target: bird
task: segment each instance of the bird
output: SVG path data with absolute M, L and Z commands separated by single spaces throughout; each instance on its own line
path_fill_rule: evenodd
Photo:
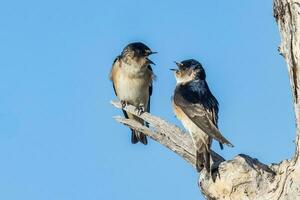
M 173 69 L 176 81 L 176 86 L 173 97 L 173 107 L 175 115 L 179 119 L 190 134 L 196 150 L 196 168 L 199 173 L 204 167 L 209 173 L 212 159 L 210 152 L 212 138 L 220 142 L 222 148 L 223 148 L 222 143 L 232 147 L 234 146 L 224 137 L 222 135 L 217 126 L 218 120 L 219 103 L 210 90 L 206 80 L 206 73 L 200 62 L 194 59 L 189 59 L 181 62 L 175 62 L 178 68 Z
M 141 42 L 134 42 L 127 45 L 123 50 L 119 56 L 117 56 L 113 62 L 112 68 L 110 74 L 110 80 L 112 81 L 113 85 L 114 92 L 121 102 L 123 108 L 128 104 L 132 105 L 136 107 L 139 115 L 145 111 L 150 112 L 150 98 L 152 94 L 153 88 L 152 83 L 155 77 L 151 66 L 156 64 L 149 59 L 150 55 L 157 53 L 151 50 L 148 46 Z M 133 129 L 131 129 L 131 143 L 134 144 L 140 142 L 145 145 L 147 145 L 147 138 L 144 134 Z M 142 124 L 148 126 L 142 119 L 134 115 L 123 110 L 125 118 L 133 119 Z

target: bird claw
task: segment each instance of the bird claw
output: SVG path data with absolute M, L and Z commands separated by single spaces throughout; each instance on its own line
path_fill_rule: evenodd
M 218 176 L 220 179 L 219 166 L 219 165 L 215 166 L 212 166 L 210 173 L 213 181 L 214 183 L 216 179 Z
M 125 108 L 128 104 L 126 101 L 122 100 L 121 99 L 121 104 L 122 108 Z
M 199 174 L 202 170 L 203 170 L 204 166 L 203 164 L 199 165 L 196 165 L 196 169 Z
M 140 104 L 136 109 L 137 114 L 140 115 L 144 112 L 145 112 L 145 108 L 143 104 Z

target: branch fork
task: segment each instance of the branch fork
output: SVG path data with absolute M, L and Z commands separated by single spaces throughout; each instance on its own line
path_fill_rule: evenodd
M 280 54 L 286 59 L 294 103 L 294 107 L 296 123 L 296 148 L 294 157 L 289 160 L 284 160 L 278 164 L 267 165 L 262 163 L 256 159 L 244 154 L 240 154 L 230 160 L 226 161 L 223 157 L 212 151 L 211 153 L 213 160 L 218 166 L 218 176 L 212 179 L 209 173 L 204 170 L 200 171 L 198 185 L 200 190 L 207 199 L 212 200 L 222 199 L 229 200 L 300 200 L 300 159 L 299 155 L 300 143 L 300 105 L 299 101 L 300 75 L 300 0 L 273 0 L 274 16 L 278 25 L 282 41 L 279 48 Z M 151 128 L 142 125 L 133 120 L 123 118 L 119 116 L 114 118 L 116 121 L 141 132 L 176 153 L 195 168 L 195 150 L 191 137 L 182 130 L 176 126 L 169 123 L 164 120 L 149 113 L 145 112 L 138 116 L 149 123 Z M 116 107 L 127 111 L 135 115 L 138 115 L 136 108 L 130 105 L 126 105 L 123 109 L 121 103 L 113 100 L 111 103 Z

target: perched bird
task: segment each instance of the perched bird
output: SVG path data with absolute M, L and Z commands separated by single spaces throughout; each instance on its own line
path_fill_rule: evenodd
M 176 116 L 182 123 L 189 132 L 191 136 L 196 149 L 196 166 L 198 173 L 205 167 L 208 172 L 210 172 L 211 161 L 210 150 L 212 141 L 212 137 L 221 143 L 219 144 L 226 144 L 230 146 L 233 146 L 227 139 L 223 137 L 217 127 L 218 115 L 218 102 L 211 92 L 206 81 L 206 77 L 205 70 L 199 62 L 193 59 L 189 59 L 176 64 L 179 69 L 173 69 L 177 83 L 173 98 L 173 106 Z
M 122 51 L 121 55 L 117 56 L 113 63 L 110 75 L 110 78 L 113 83 L 113 87 L 116 95 L 120 100 L 123 107 L 127 104 L 133 105 L 138 108 L 139 115 L 140 114 L 145 111 L 150 112 L 150 97 L 152 93 L 152 82 L 154 78 L 154 74 L 151 67 L 151 64 L 155 64 L 148 58 L 148 56 L 157 52 L 152 52 L 149 47 L 144 44 L 140 42 L 135 42 L 127 45 Z M 147 140 L 146 136 L 142 133 L 131 129 L 132 134 L 131 137 L 131 142 L 134 144 L 140 142 L 146 145 L 147 144 Z M 145 122 L 142 119 L 123 110 L 124 116 L 127 118 L 134 119 L 142 124 Z

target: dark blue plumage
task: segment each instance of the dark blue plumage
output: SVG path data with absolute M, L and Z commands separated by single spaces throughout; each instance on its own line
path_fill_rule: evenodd
M 193 59 L 189 59 L 176 64 L 179 69 L 172 69 L 175 73 L 177 83 L 174 94 L 173 101 L 173 105 L 174 111 L 178 119 L 180 119 L 184 126 L 190 132 L 196 151 L 196 167 L 197 171 L 201 171 L 205 167 L 207 171 L 210 171 L 211 158 L 210 151 L 212 139 L 218 140 L 222 150 L 223 148 L 222 144 L 226 144 L 229 146 L 233 146 L 221 133 L 218 129 L 217 125 L 219 108 L 218 102 L 211 92 L 206 81 L 206 77 L 205 70 L 199 62 Z
M 215 114 L 215 120 L 217 120 L 213 123 L 217 126 L 219 106 L 219 104 L 217 100 L 213 95 L 210 90 L 206 81 L 206 75 L 205 71 L 200 62 L 197 61 L 193 59 L 189 59 L 181 62 L 178 67 L 182 70 L 193 69 L 196 73 L 195 78 L 191 81 L 185 84 L 178 85 L 176 89 L 182 96 L 187 102 L 195 104 L 195 103 L 199 103 L 204 106 L 204 108 L 214 112 Z
M 205 80 L 206 76 L 206 74 L 204 68 L 203 68 L 201 63 L 196 60 L 192 59 L 187 59 L 189 60 L 185 60 L 179 63 L 177 63 L 177 65 L 179 68 L 179 70 L 186 70 L 191 68 L 196 69 L 197 69 L 197 72 L 196 79 Z
M 153 53 L 148 46 L 140 42 L 133 42 L 135 43 L 131 43 L 126 46 L 123 50 L 121 55 L 124 55 L 129 52 L 133 52 L 135 55 L 136 56 L 148 56 L 152 54 Z
M 214 109 L 217 114 L 219 109 L 218 106 L 219 105 L 217 100 L 212 94 L 205 80 L 194 80 L 186 84 L 180 85 L 179 84 L 178 90 L 187 101 L 191 103 L 199 103 L 205 107 L 205 108 L 210 110 Z
M 140 42 L 134 42 L 129 44 L 125 47 L 120 55 L 114 60 L 111 72 L 110 77 L 113 83 L 113 88 L 117 97 L 121 100 L 123 105 L 130 104 L 135 105 L 140 112 L 146 111 L 150 113 L 150 97 L 152 94 L 153 87 L 152 86 L 152 82 L 154 75 L 150 64 L 155 64 L 147 57 L 150 55 L 156 53 L 152 51 L 148 46 Z M 147 140 L 146 136 L 142 133 L 132 129 L 131 128 L 132 134 L 131 142 L 134 143 L 141 142 L 146 145 L 147 144 Z M 123 110 L 125 118 L 135 119 L 137 121 L 142 124 L 149 125 L 137 116 L 135 116 Z
M 196 60 L 192 59 L 188 59 L 176 64 L 178 65 L 180 71 L 185 71 L 185 73 L 193 73 L 194 78 L 191 80 L 182 84 L 178 84 L 175 89 L 174 102 L 183 105 L 201 105 L 206 111 L 206 112 L 210 113 L 212 122 L 218 129 L 218 120 L 219 104 L 216 98 L 212 94 L 206 81 L 206 75 L 205 71 L 200 62 Z M 222 143 L 220 141 L 220 148 L 223 149 Z

